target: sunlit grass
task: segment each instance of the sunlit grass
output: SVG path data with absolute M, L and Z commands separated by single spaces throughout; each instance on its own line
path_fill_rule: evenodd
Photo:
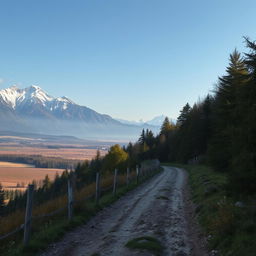
M 63 195 L 54 199 L 46 201 L 46 202 L 39 205 L 33 207 L 33 212 L 32 210 L 33 217 L 36 217 L 44 215 L 49 214 L 59 209 L 67 207 L 67 195 Z M 0 225 L 1 227 L 0 232 L 0 236 L 4 234 L 8 233 L 12 231 L 24 223 L 25 214 L 25 210 L 18 210 L 4 217 L 0 217 Z M 82 189 L 74 191 L 74 202 L 80 202 L 89 198 L 92 198 L 95 193 L 95 189 L 96 185 L 95 182 L 88 185 L 85 185 Z M 102 190 L 111 188 L 113 185 L 113 177 L 109 176 L 107 177 L 102 177 L 100 185 Z M 126 184 L 126 174 L 119 174 L 118 177 L 118 186 L 122 186 Z M 135 172 L 131 172 L 130 177 L 131 175 L 131 180 L 134 180 Z

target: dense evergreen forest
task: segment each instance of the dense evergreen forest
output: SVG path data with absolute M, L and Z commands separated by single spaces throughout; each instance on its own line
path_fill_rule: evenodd
M 227 173 L 229 178 L 229 185 L 228 190 L 233 193 L 248 195 L 256 192 L 256 82 L 256 43 L 244 37 L 248 52 L 241 55 L 236 49 L 230 56 L 230 62 L 225 75 L 219 77 L 213 93 L 208 95 L 201 101 L 191 106 L 187 103 L 181 111 L 176 124 L 170 123 L 168 119 L 164 121 L 159 135 L 155 137 L 148 131 L 143 131 L 139 140 L 143 147 L 142 158 L 153 157 L 159 158 L 162 162 L 164 161 L 186 163 L 204 163 L 210 165 L 217 171 Z

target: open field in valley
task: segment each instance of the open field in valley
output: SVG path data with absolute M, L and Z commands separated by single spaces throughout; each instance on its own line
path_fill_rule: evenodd
M 5 168 L 3 167 L 8 168 L 12 167 L 15 168 L 33 168 L 34 166 L 32 165 L 20 163 L 4 162 L 1 161 L 0 164 L 0 168 Z
M 60 167 L 61 169 L 37 168 L 33 165 L 29 164 L 9 162 L 8 156 L 26 157 L 35 156 L 39 156 L 43 158 L 56 158 L 56 161 L 66 160 L 74 161 L 80 162 L 93 159 L 96 155 L 98 149 L 103 157 L 106 153 L 110 144 L 94 142 L 87 143 L 81 140 L 71 138 L 53 137 L 35 138 L 12 136 L 0 136 L 0 156 L 6 156 L 6 159 L 3 158 L 0 162 L 0 182 L 5 189 L 15 189 L 24 190 L 27 185 L 33 180 L 42 181 L 48 173 L 50 179 L 53 180 L 57 172 L 60 174 L 64 171 L 64 167 Z
M 97 150 L 100 150 L 101 155 L 104 156 L 109 148 L 109 146 L 114 143 L 106 142 L 86 141 L 75 138 L 63 137 L 58 137 L 43 135 L 36 135 L 36 137 L 31 136 L 3 136 L 0 131 L 0 155 L 39 155 L 43 157 L 51 157 L 67 159 L 78 160 L 90 160 L 96 156 Z
M 27 156 L 34 155 L 39 155 L 47 157 L 59 157 L 64 159 L 83 160 L 90 160 L 96 156 L 97 149 L 91 149 L 79 147 L 59 147 L 55 146 L 55 148 L 39 147 L 19 146 L 11 145 L 13 146 L 5 145 L 7 144 L 3 145 L 0 144 L 0 155 L 29 155 Z M 100 152 L 102 156 L 106 154 L 106 150 L 100 150 Z
M 35 180 L 39 181 L 44 179 L 47 174 L 48 174 L 50 179 L 53 180 L 56 174 L 57 173 L 61 174 L 64 170 L 60 169 L 37 168 L 27 167 L 1 167 L 0 165 L 0 181 L 4 189 L 26 189 L 22 187 L 17 187 L 17 183 L 27 186 L 27 184 L 33 180 Z

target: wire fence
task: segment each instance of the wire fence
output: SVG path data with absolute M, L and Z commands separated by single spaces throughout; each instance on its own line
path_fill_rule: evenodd
M 67 202 L 65 206 L 52 211 L 51 212 L 32 216 L 33 201 L 33 197 L 34 185 L 29 185 L 28 189 L 26 210 L 25 217 L 25 222 L 21 224 L 17 227 L 11 231 L 4 234 L 0 235 L 0 241 L 7 239 L 24 230 L 24 244 L 27 245 L 30 239 L 31 227 L 33 221 L 40 220 L 51 217 L 55 216 L 63 212 L 68 211 L 68 217 L 70 221 L 73 216 L 73 210 L 74 204 L 81 203 L 81 202 L 95 199 L 98 204 L 101 194 L 112 191 L 113 195 L 115 195 L 117 187 L 127 186 L 133 182 L 139 183 L 140 178 L 146 177 L 153 174 L 154 171 L 159 168 L 160 164 L 158 160 L 154 160 L 141 166 L 141 168 L 136 167 L 136 172 L 132 172 L 128 167 L 126 174 L 118 175 L 118 169 L 115 170 L 114 175 L 112 179 L 104 179 L 95 182 L 95 192 L 91 193 L 88 195 L 79 199 L 74 199 L 74 195 L 79 194 L 81 190 L 74 192 L 73 185 L 75 180 L 69 180 L 68 184 Z M 97 174 L 99 178 L 101 174 Z M 111 180 L 112 180 L 112 184 L 109 184 Z
M 0 235 L 0 240 L 3 240 L 11 236 L 12 236 L 20 231 L 24 228 L 24 224 L 22 224 L 14 230 L 1 236 Z

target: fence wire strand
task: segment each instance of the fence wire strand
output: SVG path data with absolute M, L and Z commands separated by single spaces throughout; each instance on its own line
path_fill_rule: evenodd
M 24 228 L 24 224 L 21 224 L 21 225 L 12 231 L 1 236 L 0 235 L 0 240 L 2 240 L 8 238 L 8 237 L 13 235 L 17 233 L 23 229 Z
M 32 220 L 36 220 L 41 219 L 47 217 L 51 217 L 58 214 L 67 209 L 68 206 L 66 206 L 61 208 L 46 214 L 38 215 L 36 216 L 32 216 Z M 3 235 L 0 236 L 0 241 L 5 239 L 19 232 L 23 229 L 24 229 L 24 223 L 12 231 Z M 76 200 L 73 201 L 74 204 L 89 200 L 94 198 L 96 194 L 94 193 L 82 199 Z M 105 192 L 111 191 L 113 188 L 113 183 L 112 185 L 101 188 L 100 187 L 100 191 L 104 193 Z M 134 178 L 132 174 L 129 181 L 133 181 L 135 180 L 135 176 Z M 151 170 L 156 168 L 151 168 Z M 122 184 L 123 185 L 126 183 Z

